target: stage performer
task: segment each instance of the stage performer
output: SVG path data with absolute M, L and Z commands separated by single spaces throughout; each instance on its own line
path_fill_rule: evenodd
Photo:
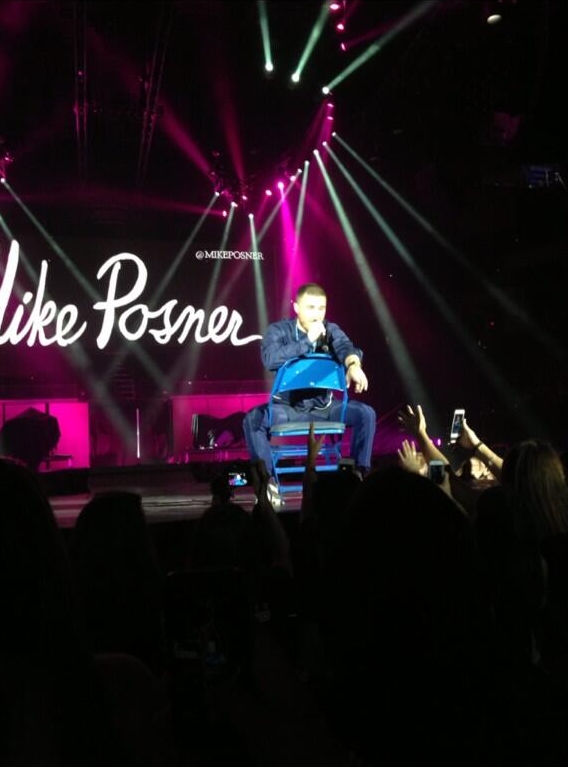
M 269 325 L 261 343 L 261 359 L 266 369 L 275 372 L 289 359 L 313 352 L 330 353 L 344 365 L 347 384 L 358 394 L 368 390 L 368 380 L 362 366 L 363 353 L 337 324 L 326 321 L 327 298 L 325 290 L 317 283 L 305 283 L 297 291 L 293 305 L 296 317 L 275 322 Z M 351 448 L 350 453 L 355 462 L 356 469 L 363 475 L 367 473 L 371 464 L 372 448 L 376 425 L 376 413 L 372 407 L 360 401 L 349 400 L 346 414 L 346 425 L 352 428 Z M 329 391 L 311 398 L 285 402 L 273 406 L 273 418 L 274 422 L 337 420 L 341 409 L 341 402 L 333 399 L 333 392 Z M 272 472 L 272 462 L 269 441 L 268 404 L 255 407 L 246 414 L 242 426 L 251 461 L 263 460 L 268 471 Z

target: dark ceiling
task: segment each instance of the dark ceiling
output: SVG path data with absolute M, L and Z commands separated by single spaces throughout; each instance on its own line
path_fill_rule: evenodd
M 373 45 L 376 53 L 333 91 L 337 127 L 368 161 L 392 175 L 415 177 L 431 166 L 450 185 L 459 176 L 475 183 L 515 185 L 525 164 L 563 164 L 566 160 L 565 75 L 566 3 L 525 0 L 495 3 L 503 14 L 502 23 L 489 27 L 483 19 L 490 2 L 377 2 L 373 0 L 344 0 L 348 28 L 342 38 L 334 29 L 335 18 L 328 18 L 298 87 L 290 87 L 288 79 L 323 5 L 319 2 L 265 2 L 276 72 L 269 78 L 264 73 L 257 2 L 202 0 L 167 2 L 78 2 L 1 0 L 0 5 L 0 134 L 13 161 L 6 164 L 7 179 L 16 193 L 55 230 L 75 225 L 122 226 L 188 214 L 206 205 L 214 188 L 211 172 L 217 170 L 254 192 L 280 167 L 300 161 L 309 124 L 321 101 L 321 87 Z M 417 17 L 396 35 L 391 33 L 408 15 Z M 10 194 L 1 192 L 3 211 L 12 206 Z M 338 49 L 341 38 L 347 42 L 347 52 Z

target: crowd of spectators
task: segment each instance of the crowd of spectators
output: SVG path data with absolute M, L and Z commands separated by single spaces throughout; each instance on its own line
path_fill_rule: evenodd
M 165 573 L 156 554 L 139 495 L 124 490 L 97 494 L 86 503 L 67 542 L 62 537 L 48 499 L 34 471 L 15 459 L 0 458 L 0 588 L 2 616 L 0 762 L 11 767 L 112 764 L 141 767 L 209 766 L 230 760 L 253 767 L 408 765 L 424 761 L 495 767 L 562 764 L 568 755 L 564 722 L 568 713 L 568 494 L 563 457 L 549 442 L 533 437 L 511 446 L 500 456 L 464 421 L 458 443 L 468 458 L 457 469 L 428 433 L 426 416 L 418 404 L 400 411 L 401 446 L 393 461 L 362 477 L 348 468 L 319 474 L 314 468 L 321 439 L 310 433 L 299 522 L 290 534 L 268 499 L 269 472 L 260 460 L 251 467 L 256 500 L 251 510 L 237 503 L 224 475 L 211 482 L 211 505 L 198 521 L 182 567 Z M 429 474 L 431 461 L 444 466 L 440 477 Z

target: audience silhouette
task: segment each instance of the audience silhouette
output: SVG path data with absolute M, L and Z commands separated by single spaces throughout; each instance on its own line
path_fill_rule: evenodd
M 349 504 L 343 544 L 334 570 L 335 620 L 328 628 L 328 639 L 333 650 L 334 720 L 350 747 L 369 764 L 415 764 L 419 760 L 435 759 L 436 763 L 462 763 L 475 744 L 483 673 L 489 626 L 487 613 L 479 590 L 472 530 L 466 516 L 444 492 L 428 479 L 395 466 L 379 469 L 364 479 Z
M 153 767 L 235 756 L 247 763 L 361 766 L 415 764 L 427 760 L 442 764 L 500 767 L 564 763 L 568 750 L 564 724 L 568 711 L 568 494 L 563 457 L 550 443 L 533 436 L 510 446 L 501 458 L 465 420 L 457 443 L 469 456 L 455 472 L 444 450 L 430 438 L 422 407 L 407 405 L 398 416 L 409 437 L 402 439 L 397 465 L 384 465 L 362 478 L 348 465 L 326 475 L 312 470 L 319 443 L 310 430 L 299 523 L 290 537 L 270 501 L 268 471 L 261 460 L 250 466 L 256 498 L 251 511 L 236 502 L 225 474 L 211 482 L 211 504 L 196 524 L 184 569 L 162 573 L 138 493 L 119 490 L 96 495 L 82 508 L 66 549 L 48 500 L 35 473 L 15 459 L 0 459 L 0 606 L 4 620 L 1 647 L 2 704 L 0 762 L 18 767 L 114 764 Z M 196 636 L 202 689 L 190 686 L 188 672 Z M 223 751 L 215 741 L 217 727 L 241 744 Z M 442 462 L 445 468 L 437 485 L 427 471 L 430 461 Z M 472 472 L 474 459 L 492 474 L 479 481 Z M 276 712 L 281 711 L 294 731 L 285 737 Z M 182 714 L 201 710 L 190 731 Z M 204 724 L 200 748 L 189 742 Z M 177 730 L 170 732 L 171 699 Z
M 70 541 L 70 556 L 93 647 L 96 652 L 122 652 L 139 658 L 158 674 L 163 673 L 165 660 L 164 613 L 164 580 L 142 506 L 142 499 L 139 493 L 121 490 L 115 490 L 97 494 L 85 504 L 78 516 Z
M 103 764 L 148 767 L 176 764 L 176 756 L 167 722 L 167 702 L 160 698 L 152 676 L 143 664 L 127 655 L 99 655 L 92 652 L 65 545 L 49 502 L 35 473 L 17 461 L 0 458 L 0 609 L 3 619 L 0 640 L 1 713 L 0 720 L 0 763 L 16 767 L 98 767 Z
M 539 438 L 530 438 L 509 446 L 503 458 L 482 441 L 465 420 L 458 443 L 489 468 L 495 481 L 466 487 L 461 477 L 449 470 L 451 491 L 467 510 L 473 531 L 481 591 L 491 617 L 487 664 L 491 672 L 486 684 L 487 710 L 499 715 L 499 731 L 486 722 L 486 734 L 499 764 L 512 760 L 520 764 L 562 763 L 568 748 L 561 723 L 568 710 L 568 591 L 568 492 L 561 456 L 551 444 Z M 435 455 L 449 465 L 448 460 L 428 437 L 425 418 L 420 406 L 408 407 L 400 415 L 400 421 L 416 439 L 420 450 L 428 457 Z M 400 454 L 401 464 L 412 470 L 407 446 Z

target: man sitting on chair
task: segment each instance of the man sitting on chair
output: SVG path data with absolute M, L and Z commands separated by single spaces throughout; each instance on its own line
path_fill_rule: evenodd
M 275 372 L 290 359 L 314 352 L 329 353 L 345 366 L 347 385 L 352 385 L 356 394 L 368 390 L 368 381 L 361 364 L 362 353 L 338 325 L 325 320 L 327 301 L 325 290 L 316 283 L 306 283 L 298 289 L 294 303 L 295 319 L 287 319 L 270 324 L 261 342 L 261 358 L 266 369 Z M 273 423 L 324 421 L 338 420 L 341 409 L 341 402 L 333 400 L 333 392 L 323 392 L 316 396 L 287 399 L 273 405 Z M 361 402 L 349 400 L 345 420 L 345 425 L 352 428 L 351 455 L 358 470 L 364 475 L 370 467 L 373 442 L 376 424 L 376 415 L 373 408 Z M 243 430 L 247 446 L 252 461 L 263 460 L 270 473 L 272 465 L 270 445 L 268 405 L 261 405 L 250 410 L 244 418 Z

